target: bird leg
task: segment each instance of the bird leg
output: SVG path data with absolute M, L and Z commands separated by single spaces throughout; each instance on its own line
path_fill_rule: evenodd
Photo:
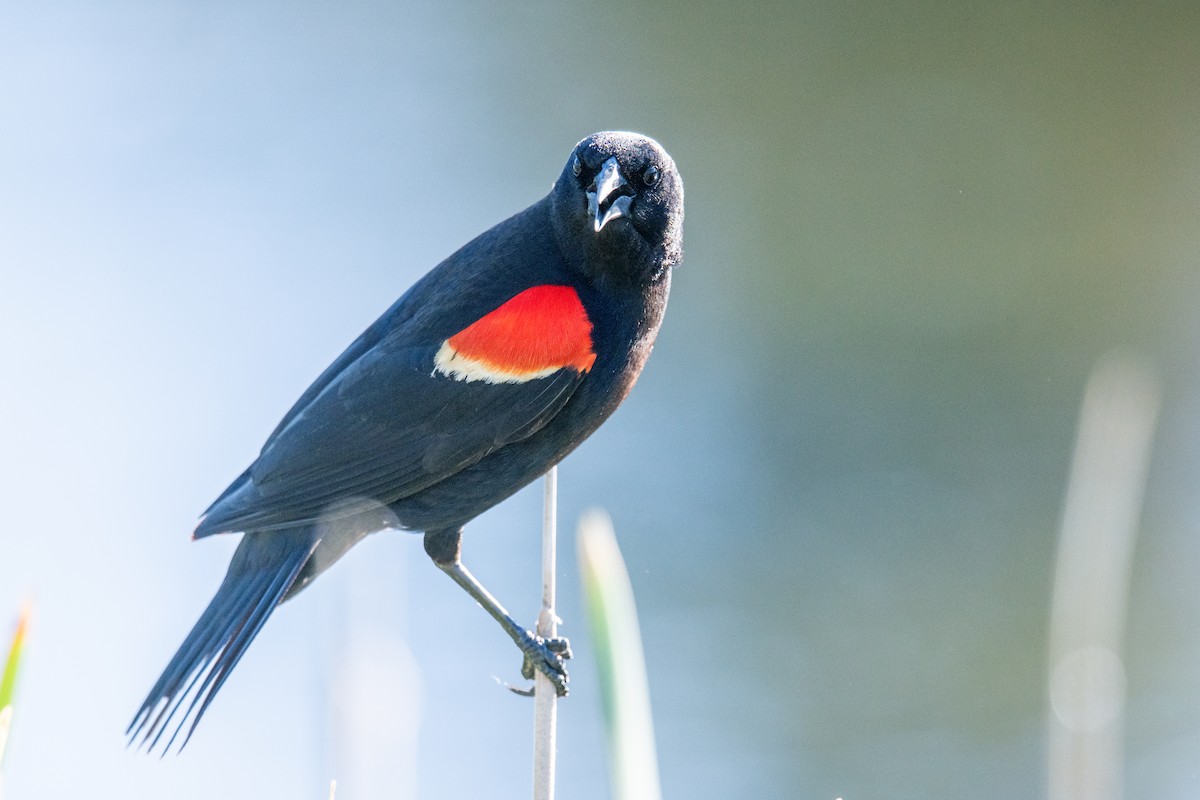
M 461 562 L 461 529 L 426 532 L 424 542 L 426 551 L 437 566 L 461 587 L 496 620 L 522 651 L 524 658 L 521 674 L 532 681 L 536 670 L 542 672 L 554 685 L 558 696 L 567 696 L 569 679 L 564 662 L 572 656 L 568 639 L 559 637 L 544 638 L 518 624 L 498 601 L 471 573 Z

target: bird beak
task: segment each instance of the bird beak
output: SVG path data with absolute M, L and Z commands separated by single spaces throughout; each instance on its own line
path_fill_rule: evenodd
M 633 196 L 623 193 L 623 187 L 627 186 L 628 182 L 621 172 L 618 161 L 615 156 L 606 160 L 586 194 L 589 214 L 593 217 L 594 233 L 599 233 L 609 222 L 620 217 L 628 217 Z

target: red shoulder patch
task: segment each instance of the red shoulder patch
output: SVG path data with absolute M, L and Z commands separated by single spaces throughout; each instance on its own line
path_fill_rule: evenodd
M 592 324 L 576 291 L 570 286 L 541 285 L 525 290 L 445 341 L 435 357 L 436 371 L 463 381 L 482 380 L 493 383 L 518 383 L 547 376 L 560 369 L 570 368 L 582 373 L 590 369 L 596 358 L 591 337 Z

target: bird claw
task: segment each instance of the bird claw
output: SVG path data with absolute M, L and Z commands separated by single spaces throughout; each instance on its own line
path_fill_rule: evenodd
M 572 657 L 569 640 L 561 637 L 544 638 L 527 631 L 519 645 L 524 655 L 521 673 L 524 678 L 531 680 L 535 677 L 535 670 L 540 672 L 548 678 L 554 686 L 558 697 L 567 696 L 569 679 L 564 662 Z M 513 689 L 517 694 L 532 694 L 532 689 L 528 693 Z

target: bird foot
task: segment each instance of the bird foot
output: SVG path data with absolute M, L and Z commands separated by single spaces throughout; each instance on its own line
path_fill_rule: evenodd
M 552 682 L 559 697 L 567 696 L 569 679 L 564 662 L 572 657 L 568 639 L 560 637 L 544 638 L 527 631 L 518 644 L 524 654 L 524 659 L 521 672 L 523 677 L 530 680 L 534 678 L 535 670 L 540 672 Z

